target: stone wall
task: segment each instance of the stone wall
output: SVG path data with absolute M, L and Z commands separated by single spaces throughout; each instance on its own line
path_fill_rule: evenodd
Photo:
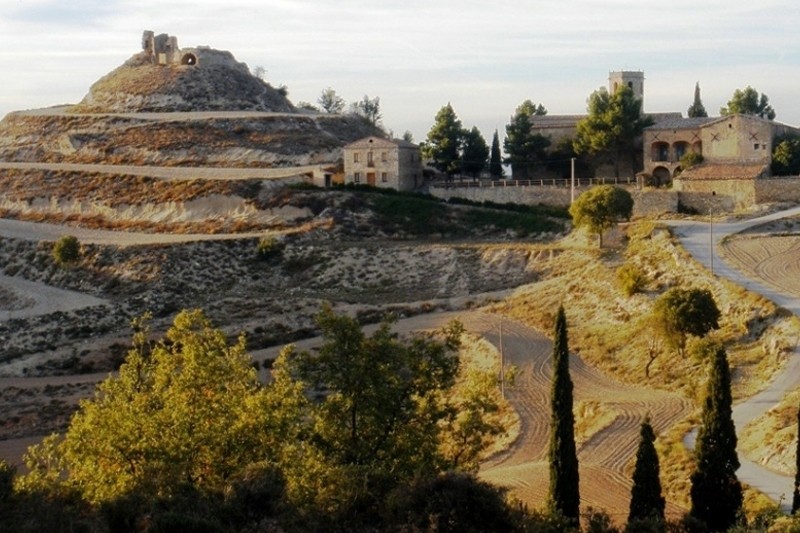
M 674 187 L 678 194 L 681 205 L 688 209 L 703 214 L 707 214 L 711 212 L 731 212 L 738 209 L 747 209 L 756 204 L 755 183 L 759 180 L 751 179 L 721 179 L 717 180 L 709 179 L 707 180 L 675 180 Z
M 452 197 L 464 198 L 476 202 L 514 203 L 528 205 L 536 205 L 540 204 L 556 206 L 570 206 L 570 188 L 562 186 L 503 186 L 498 183 L 497 187 L 474 187 L 430 188 L 428 192 L 435 197 L 445 199 Z M 633 217 L 653 216 L 661 214 L 677 212 L 678 202 L 678 193 L 670 190 L 640 190 L 636 185 L 617 185 L 630 192 L 634 200 Z M 576 187 L 576 198 L 591 187 Z
M 755 199 L 756 203 L 791 202 L 800 202 L 800 176 L 791 176 L 793 177 L 769 178 L 763 179 L 755 181 Z

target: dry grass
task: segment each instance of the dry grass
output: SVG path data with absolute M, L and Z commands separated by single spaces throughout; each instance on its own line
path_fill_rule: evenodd
M 730 283 L 714 278 L 678 245 L 668 230 L 651 222 L 642 222 L 627 226 L 627 245 L 616 249 L 599 250 L 580 236 L 573 235 L 560 246 L 551 248 L 550 258 L 539 263 L 543 280 L 518 290 L 505 303 L 496 305 L 497 311 L 549 333 L 557 307 L 563 303 L 568 316 L 570 348 L 590 364 L 626 382 L 677 392 L 699 404 L 705 387 L 706 367 L 704 362 L 662 349 L 651 369 L 649 378 L 644 371 L 649 346 L 654 337 L 646 319 L 658 295 L 672 286 L 710 288 L 722 312 L 721 329 L 712 335 L 725 344 L 734 373 L 734 396 L 740 398 L 754 394 L 785 363 L 787 335 L 796 335 L 798 321 L 758 295 L 752 294 Z M 662 457 L 662 476 L 668 499 L 684 506 L 688 504 L 689 475 L 693 469 L 693 459 L 682 443 L 683 436 L 697 421 L 695 415 L 659 437 L 658 444 Z M 613 410 L 587 404 L 577 406 L 579 433 L 589 435 L 602 429 L 614 415 Z M 648 283 L 644 293 L 626 297 L 616 279 L 615 269 L 626 262 L 636 265 L 647 275 Z

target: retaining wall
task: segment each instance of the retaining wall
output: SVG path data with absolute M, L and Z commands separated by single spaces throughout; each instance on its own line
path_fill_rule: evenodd
M 452 197 L 462 198 L 477 202 L 514 203 L 526 205 L 536 205 L 540 204 L 556 206 L 570 206 L 571 195 L 569 187 L 559 186 L 537 186 L 516 186 L 429 188 L 428 192 L 437 198 L 448 199 Z M 667 190 L 641 190 L 635 185 L 615 185 L 630 192 L 634 200 L 633 216 L 651 216 L 667 213 L 677 212 L 678 204 L 678 196 L 675 191 Z M 576 198 L 592 187 L 582 186 L 575 189 Z

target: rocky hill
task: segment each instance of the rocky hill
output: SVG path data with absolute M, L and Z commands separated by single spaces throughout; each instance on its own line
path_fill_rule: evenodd
M 72 109 L 77 112 L 110 113 L 153 112 L 225 111 L 238 110 L 290 113 L 297 111 L 281 90 L 275 88 L 250 73 L 246 65 L 236 61 L 230 52 L 214 50 L 207 48 L 194 48 L 181 51 L 198 58 L 197 63 L 192 65 L 161 65 L 152 63 L 145 52 L 137 53 L 122 65 L 93 84 L 83 101 Z
M 168 166 L 212 166 L 238 168 L 262 168 L 333 164 L 340 160 L 342 145 L 370 135 L 383 135 L 382 131 L 356 115 L 317 114 L 296 109 L 287 98 L 285 88 L 277 89 L 251 73 L 246 64 L 237 61 L 231 53 L 206 47 L 177 48 L 177 39 L 163 34 L 153 38 L 152 32 L 145 32 L 142 51 L 135 54 L 122 65 L 94 83 L 85 98 L 77 105 L 11 113 L 0 122 L 0 162 L 18 162 Z

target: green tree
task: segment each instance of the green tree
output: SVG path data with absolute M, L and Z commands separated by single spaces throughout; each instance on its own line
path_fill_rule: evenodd
M 133 345 L 118 373 L 101 383 L 94 398 L 82 402 L 62 440 L 47 439 L 40 445 L 31 448 L 26 459 L 31 472 L 26 477 L 28 486 L 64 485 L 78 490 L 86 501 L 93 503 L 107 502 L 133 493 L 146 500 L 171 497 L 188 485 L 202 493 L 221 493 L 228 481 L 250 463 L 265 460 L 286 435 L 272 434 L 270 419 L 277 416 L 272 411 L 245 349 L 243 336 L 234 345 L 228 345 L 222 332 L 213 328 L 201 312 L 196 310 L 179 312 L 164 339 L 154 344 L 147 341 L 148 331 L 140 320 Z
M 654 445 L 656 436 L 648 418 L 642 423 L 640 433 L 640 440 L 636 458 L 628 519 L 629 523 L 638 520 L 656 519 L 662 522 L 664 521 L 665 502 L 662 491 L 659 475 L 660 475 L 659 459 Z
M 449 103 L 437 112 L 434 124 L 428 133 L 427 139 L 422 146 L 422 152 L 424 157 L 432 161 L 435 168 L 451 176 L 460 170 L 462 144 L 464 135 L 464 130 L 461 122 L 458 118 L 450 103 Z
M 797 418 L 798 432 L 796 448 L 796 468 L 793 491 L 792 504 L 791 511 L 793 515 L 796 515 L 800 509 L 800 405 L 797 411 Z
M 541 104 L 537 105 L 530 100 L 526 100 L 518 106 L 506 127 L 506 137 L 504 141 L 504 150 L 507 156 L 504 162 L 511 165 L 513 179 L 528 179 L 536 165 L 541 162 L 545 155 L 545 150 L 550 144 L 550 140 L 542 135 L 532 133 L 532 117 L 546 115 L 547 111 Z
M 317 101 L 321 108 L 328 113 L 341 113 L 345 107 L 345 100 L 337 94 L 335 90 L 330 87 L 328 87 L 322 91 Z
M 464 173 L 476 177 L 486 168 L 489 154 L 489 148 L 477 127 L 473 126 L 472 130 L 465 130 L 463 135 L 462 156 L 462 160 L 461 167 Z
M 351 106 L 353 113 L 363 118 L 367 122 L 373 126 L 378 127 L 382 118 L 382 114 L 380 110 L 380 98 L 376 97 L 371 99 L 366 94 L 361 100 L 354 102 Z
M 714 329 L 718 329 L 721 314 L 710 291 L 706 289 L 673 287 L 661 295 L 656 301 L 653 312 L 658 333 L 683 356 L 685 352 L 687 336 L 692 335 L 702 337 Z
M 403 134 L 401 139 L 412 144 L 414 140 L 412 132 L 410 130 L 406 130 Z
M 771 171 L 773 175 L 784 176 L 792 175 L 792 176 L 800 174 L 800 137 L 791 135 L 779 139 L 773 151 Z
M 691 118 L 700 117 L 708 117 L 707 111 L 703 105 L 700 95 L 700 91 L 699 82 L 697 82 L 694 93 L 694 99 L 692 104 L 688 109 L 687 116 Z
M 712 362 L 712 368 L 702 412 L 702 424 L 698 433 L 695 455 L 696 459 L 696 469 L 691 478 L 691 516 L 703 521 L 711 532 L 725 531 L 735 524 L 740 515 L 743 501 L 742 487 L 735 473 L 740 465 L 736 450 L 737 440 L 734 423 L 732 419 L 732 402 L 730 386 L 730 371 L 725 350 L 722 346 L 718 346 Z
M 592 188 L 580 195 L 570 207 L 569 210 L 576 228 L 585 227 L 592 233 L 597 234 L 599 238 L 599 245 L 602 249 L 602 235 L 604 231 L 612 227 L 621 219 L 630 219 L 633 206 L 633 200 L 630 194 L 626 190 L 609 185 L 601 185 Z
M 549 452 L 548 456 L 550 473 L 548 505 L 551 511 L 577 523 L 579 516 L 579 477 L 578 462 L 574 435 L 573 386 L 569 372 L 569 354 L 567 334 L 567 323 L 563 306 L 560 306 L 556 317 L 554 342 L 552 362 L 553 366 L 553 376 L 551 390 L 551 414 Z
M 52 252 L 53 257 L 56 263 L 61 266 L 65 266 L 77 262 L 80 258 L 80 243 L 76 236 L 70 235 L 64 235 L 55 242 Z
M 456 413 L 446 396 L 455 384 L 459 366 L 457 351 L 463 329 L 459 323 L 451 323 L 442 331 L 442 341 L 431 335 L 418 335 L 405 342 L 390 331 L 391 323 L 385 320 L 371 336 L 366 336 L 355 319 L 336 314 L 326 305 L 316 319 L 326 341 L 316 354 L 303 352 L 289 358 L 291 372 L 305 383 L 310 391 L 326 391 L 325 396 L 314 405 L 311 412 L 312 430 L 306 443 L 316 469 L 312 480 L 307 475 L 304 483 L 310 483 L 317 500 L 329 501 L 331 505 L 344 507 L 379 501 L 398 484 L 409 482 L 422 471 L 435 475 L 453 466 L 452 456 L 446 455 L 442 448 L 443 433 Z M 460 461 L 468 461 L 474 450 L 466 443 L 464 452 L 457 454 Z
M 642 101 L 636 98 L 631 88 L 622 84 L 612 96 L 604 87 L 595 92 L 588 98 L 588 116 L 577 123 L 577 132 L 573 145 L 576 153 L 605 157 L 613 163 L 616 177 L 620 176 L 620 162 L 625 153 L 631 156 L 631 167 L 636 171 L 636 157 L 637 151 L 635 143 L 640 137 L 644 128 L 652 124 L 652 119 L 642 115 L 641 107 Z
M 739 114 L 753 115 L 773 121 L 777 114 L 769 103 L 768 97 L 764 94 L 759 94 L 758 91 L 750 86 L 747 86 L 744 90 L 736 89 L 733 94 L 732 98 L 728 101 L 727 106 L 720 109 L 720 114 L 724 116 L 728 115 Z
M 502 160 L 502 156 L 500 148 L 498 132 L 495 130 L 492 141 L 490 158 L 489 169 L 490 176 L 493 180 L 497 180 L 503 178 Z

